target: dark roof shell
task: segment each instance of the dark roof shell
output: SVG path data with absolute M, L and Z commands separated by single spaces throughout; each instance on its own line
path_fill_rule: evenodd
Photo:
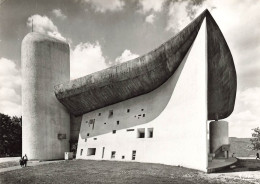
M 69 112 L 76 116 L 110 105 L 150 92 L 159 87 L 171 77 L 179 66 L 196 37 L 204 18 L 206 18 L 207 28 L 208 65 L 208 119 L 222 119 L 228 117 L 232 112 L 234 108 L 237 81 L 236 78 L 236 73 L 231 53 L 227 44 L 218 26 L 210 14 L 208 10 L 207 9 L 175 36 L 157 48 L 146 54 L 138 58 L 119 64 L 98 72 L 55 86 L 55 94 L 58 100 L 67 108 Z

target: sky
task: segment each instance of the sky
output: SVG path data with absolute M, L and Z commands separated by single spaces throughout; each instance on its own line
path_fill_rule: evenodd
M 0 0 L 0 112 L 13 116 L 21 116 L 21 43 L 24 36 L 32 30 L 32 18 L 34 31 L 64 40 L 70 44 L 71 71 L 71 80 L 140 56 L 162 44 L 175 35 L 206 8 L 210 11 L 220 28 L 230 48 L 234 61 L 237 73 L 238 83 L 236 102 L 234 112 L 226 120 L 230 122 L 229 135 L 235 137 L 251 137 L 252 129 L 260 126 L 260 23 L 260 0 L 250 0 L 128 0 L 22 0 Z

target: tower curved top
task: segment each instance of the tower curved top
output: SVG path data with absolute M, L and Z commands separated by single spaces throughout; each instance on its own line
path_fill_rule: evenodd
M 48 36 L 44 34 L 42 34 L 38 32 L 31 32 L 29 33 L 23 38 L 22 45 L 24 45 L 40 42 L 51 42 L 61 44 L 68 45 L 68 43 L 64 41 L 57 39 L 53 37 Z
M 120 102 L 152 91 L 160 86 L 172 76 L 182 61 L 195 39 L 203 21 L 206 17 L 207 28 L 208 68 L 208 119 L 222 119 L 229 116 L 232 112 L 234 107 L 236 92 L 236 72 L 231 53 L 225 40 L 219 28 L 207 9 L 175 36 L 155 49 L 140 57 L 111 67 L 95 73 L 55 86 L 54 91 L 57 98 L 68 110 L 72 114 L 77 116 L 100 108 Z

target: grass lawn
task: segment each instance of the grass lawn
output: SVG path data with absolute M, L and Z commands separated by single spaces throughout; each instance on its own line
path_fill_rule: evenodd
M 118 183 L 139 183 L 143 184 L 164 183 L 178 183 L 182 184 L 187 183 L 202 184 L 213 183 L 211 184 L 224 183 L 253 183 L 251 182 L 234 178 L 233 179 L 227 178 L 213 178 L 205 173 L 190 169 L 179 167 L 170 166 L 158 164 L 141 163 L 133 162 L 123 162 L 101 161 L 79 160 L 75 160 L 71 161 L 63 161 L 61 162 L 35 166 L 7 172 L 0 173 L 0 184 L 4 183 L 8 184 L 15 183 L 44 183 L 48 184 L 55 183 L 55 184 L 62 183 L 109 183 L 113 184 Z

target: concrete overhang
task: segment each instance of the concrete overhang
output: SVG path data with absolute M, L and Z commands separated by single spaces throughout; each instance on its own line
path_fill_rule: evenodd
M 208 82 L 208 120 L 222 119 L 228 117 L 232 112 L 234 108 L 237 84 L 236 73 L 231 53 L 223 35 L 218 26 L 207 9 L 175 36 L 157 48 L 146 54 L 140 57 L 111 67 L 103 70 L 71 81 L 66 83 L 60 84 L 54 87 L 55 94 L 57 98 L 68 110 L 72 114 L 76 116 L 110 105 L 141 95 L 148 93 L 159 87 L 172 76 L 182 61 L 195 39 L 203 21 L 206 17 L 207 31 L 207 40 Z

